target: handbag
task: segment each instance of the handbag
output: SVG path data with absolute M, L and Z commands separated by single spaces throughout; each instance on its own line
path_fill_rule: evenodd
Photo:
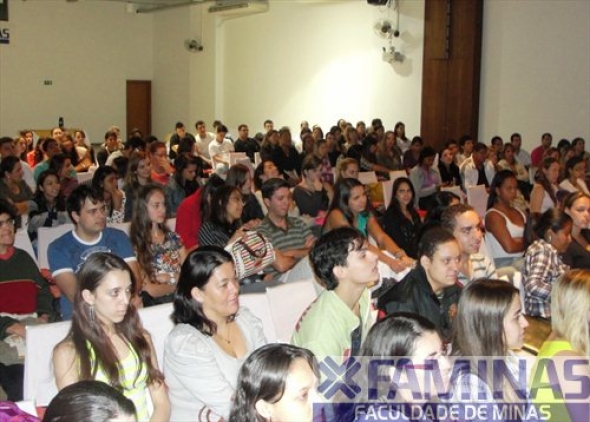
M 266 237 L 259 233 L 254 231 L 245 231 L 245 238 L 242 238 L 224 248 L 231 254 L 235 264 L 237 278 L 240 280 L 258 273 L 274 262 L 275 258 L 274 247 Z

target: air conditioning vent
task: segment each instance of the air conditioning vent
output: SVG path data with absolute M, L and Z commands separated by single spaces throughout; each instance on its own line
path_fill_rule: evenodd
M 216 4 L 209 8 L 209 13 L 225 16 L 232 16 L 267 12 L 269 7 L 268 0 L 219 0 L 214 3 Z

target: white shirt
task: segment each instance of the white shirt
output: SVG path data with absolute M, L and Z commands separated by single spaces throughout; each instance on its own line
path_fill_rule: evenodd
M 217 155 L 221 156 L 221 158 L 229 163 L 229 153 L 235 151 L 233 143 L 229 139 L 225 138 L 221 143 L 216 140 L 212 141 L 209 145 L 208 150 L 209 155 L 214 162 L 213 163 L 214 166 L 219 163 L 213 158 Z
M 521 148 L 517 154 L 516 155 L 517 160 L 521 163 L 526 167 L 530 167 L 531 165 L 531 157 L 529 153 L 523 149 Z
M 209 144 L 216 139 L 213 133 L 207 132 L 206 131 L 206 135 L 202 138 L 201 137 L 198 133 L 195 133 L 196 144 L 201 154 L 207 158 L 207 159 L 211 159 L 211 156 L 209 154 Z

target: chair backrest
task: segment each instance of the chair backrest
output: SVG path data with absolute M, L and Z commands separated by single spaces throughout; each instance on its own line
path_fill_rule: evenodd
M 460 199 L 463 204 L 465 201 L 465 193 L 461 190 L 460 186 L 443 186 L 445 187 L 441 187 L 440 191 L 447 191 L 457 195 Z
M 38 240 L 37 245 L 38 251 L 38 260 L 39 268 L 43 269 L 45 268 L 49 268 L 47 253 L 47 251 L 49 244 L 67 232 L 73 230 L 74 226 L 71 222 L 64 224 L 52 227 L 40 227 L 38 230 Z
M 487 193 L 485 185 L 478 185 L 466 188 L 467 194 L 467 203 L 473 207 L 475 211 L 479 214 L 481 218 L 484 218 L 487 207 L 487 203 L 489 194 Z
M 393 182 L 397 179 L 401 177 L 406 177 L 407 179 L 408 175 L 407 172 L 404 170 L 399 170 L 395 171 L 390 171 L 389 174 L 390 181 Z
M 377 183 L 378 181 L 376 174 L 374 171 L 369 171 L 367 172 L 359 172 L 358 176 L 358 180 L 364 185 L 367 185 L 373 183 Z
M 240 295 L 240 307 L 248 308 L 251 312 L 261 320 L 265 336 L 268 343 L 273 343 L 277 341 L 277 337 L 275 329 L 275 325 L 271 313 L 268 298 L 266 293 L 248 293 Z
M 23 396 L 24 400 L 31 400 L 35 402 L 37 406 L 47 406 L 51 400 L 58 392 L 53 371 L 52 360 L 52 353 L 53 349 L 60 341 L 64 339 L 68 332 L 71 324 L 68 321 L 56 323 L 31 326 L 26 326 L 26 343 L 24 373 Z
M 91 179 L 92 180 L 94 173 L 95 172 L 88 171 L 86 172 L 77 173 L 77 179 L 79 184 L 90 183 Z
M 14 247 L 21 249 L 28 253 L 35 262 L 37 265 L 38 263 L 34 250 L 28 234 L 27 230 L 21 229 L 16 232 L 15 236 Z
M 163 366 L 163 354 L 165 341 L 169 333 L 174 327 L 171 317 L 173 310 L 173 303 L 165 303 L 167 304 L 158 305 L 140 309 L 139 313 L 143 326 L 150 334 L 157 358 L 160 370 Z
M 513 274 L 512 278 L 512 282 L 514 286 L 514 287 L 518 288 L 521 304 L 521 308 L 523 313 L 524 313 L 525 307 L 525 289 L 524 284 L 522 281 L 522 273 L 519 271 L 515 271 Z
M 389 179 L 391 180 L 381 182 L 383 191 L 383 196 L 385 209 L 387 209 L 388 208 L 391 201 L 391 198 L 393 190 L 393 186 L 394 180 Z
M 241 158 L 247 158 L 246 154 L 242 152 L 230 152 L 229 155 L 229 166 L 231 166 L 237 163 L 238 162 L 237 160 Z
M 267 289 L 267 295 L 270 306 L 271 315 L 274 322 L 277 338 L 277 342 L 281 342 L 288 343 L 298 321 L 303 313 L 307 308 L 316 298 L 316 291 L 313 284 L 314 280 L 303 280 L 272 287 Z
M 57 394 L 57 390 L 52 363 L 52 350 L 68 333 L 71 323 L 67 321 L 57 323 L 45 324 L 26 327 L 26 342 L 23 396 L 25 400 L 33 400 L 37 406 L 47 406 L 53 397 Z M 170 317 L 172 310 L 172 303 L 140 309 L 139 314 L 145 329 L 150 333 L 160 368 L 162 367 L 164 345 L 167 336 L 174 326 Z

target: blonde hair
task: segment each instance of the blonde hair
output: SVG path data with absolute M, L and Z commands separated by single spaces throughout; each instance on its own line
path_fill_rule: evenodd
M 585 356 L 590 358 L 590 324 L 588 315 L 590 308 L 590 270 L 577 269 L 566 272 L 555 284 L 552 289 L 551 298 L 551 316 L 552 329 L 560 336 L 564 338 L 571 343 L 573 349 Z
M 338 162 L 337 169 L 338 167 L 338 176 L 342 178 L 341 173 L 347 169 L 350 165 L 356 165 L 359 169 L 360 171 L 360 167 L 359 164 L 357 160 L 353 158 L 344 158 Z

